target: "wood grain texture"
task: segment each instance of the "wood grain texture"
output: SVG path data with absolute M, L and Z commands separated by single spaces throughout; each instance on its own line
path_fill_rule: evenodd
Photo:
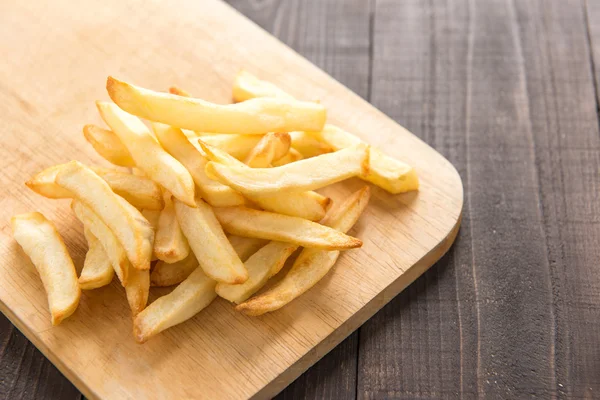
M 76 316 L 59 328 L 50 329 L 43 295 L 36 273 L 10 238 L 8 227 L 2 223 L 2 275 L 9 278 L 0 282 L 1 310 L 89 397 L 245 397 L 256 393 L 262 398 L 275 394 L 343 339 L 439 258 L 455 239 L 462 203 L 462 186 L 456 172 L 446 160 L 343 87 L 217 2 L 184 2 L 175 7 L 114 1 L 97 9 L 88 4 L 72 5 L 68 15 L 62 12 L 66 4 L 13 4 L 3 7 L 7 23 L 0 28 L 4 38 L 19 27 L 19 41 L 0 41 L 2 52 L 12 54 L 10 61 L 0 65 L 0 81 L 4 89 L 2 100 L 10 128 L 2 153 L 3 164 L 1 221 L 15 213 L 36 207 L 55 220 L 77 262 L 81 262 L 85 249 L 80 229 L 64 203 L 45 201 L 26 191 L 20 183 L 41 167 L 74 158 L 96 163 L 98 159 L 79 135 L 82 124 L 97 120 L 92 101 L 104 97 L 102 82 L 109 73 L 158 89 L 177 83 L 212 101 L 228 101 L 232 76 L 242 67 L 276 82 L 299 98 L 318 98 L 329 108 L 331 120 L 352 130 L 369 141 L 415 165 L 422 179 L 422 190 L 417 194 L 395 197 L 375 189 L 372 204 L 354 233 L 366 240 L 362 251 L 346 253 L 326 280 L 285 309 L 271 315 L 255 319 L 238 315 L 223 301 L 217 301 L 196 318 L 142 346 L 126 340 L 130 335 L 130 324 L 123 294 L 116 285 L 85 294 Z M 328 191 L 339 199 L 362 184 L 353 180 Z M 125 339 L 116 343 L 106 341 L 114 336 Z M 223 29 L 222 21 L 232 21 Z

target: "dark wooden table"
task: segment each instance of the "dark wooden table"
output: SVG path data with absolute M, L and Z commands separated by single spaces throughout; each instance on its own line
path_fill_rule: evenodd
M 459 170 L 465 186 L 465 208 L 461 232 L 451 252 L 332 352 L 286 389 L 279 398 L 400 398 L 436 399 L 441 398 L 600 398 L 600 142 L 597 79 L 600 75 L 600 0 L 230 0 L 235 7 L 444 154 Z M 78 399 L 82 396 L 4 317 L 0 315 L 0 399 Z

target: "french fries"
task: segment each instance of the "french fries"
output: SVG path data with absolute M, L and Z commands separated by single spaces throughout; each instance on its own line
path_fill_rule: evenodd
M 125 167 L 134 167 L 135 163 L 129 152 L 114 132 L 99 127 L 94 125 L 84 125 L 83 132 L 85 138 L 92 146 L 100 156 L 115 165 Z
M 279 309 L 310 289 L 328 272 L 335 263 L 340 253 L 339 251 L 326 251 L 307 248 L 302 251 L 285 277 L 268 291 L 237 306 L 236 310 L 241 311 L 249 315 L 256 316 Z M 323 223 L 342 232 L 347 232 L 356 222 L 366 207 L 370 197 L 370 191 L 368 187 L 364 187 L 349 198 L 337 208 L 331 211 Z
M 247 166 L 254 168 L 266 168 L 271 167 L 272 162 L 278 160 L 286 154 L 289 150 L 291 142 L 290 134 L 286 133 L 266 133 L 259 142 L 250 152 L 244 161 Z
M 189 256 L 190 248 L 188 242 L 183 233 L 176 218 L 174 207 L 170 194 L 165 196 L 165 208 L 161 211 L 155 236 L 154 247 L 154 253 L 159 259 L 169 263 L 174 263 L 184 259 Z
M 290 132 L 291 143 L 291 147 L 298 152 L 305 158 L 309 158 L 323 154 L 330 153 L 334 151 L 333 147 L 322 140 L 322 136 L 318 133 L 310 132 L 297 131 L 295 132 Z
M 155 301 L 143 311 L 137 315 L 134 321 L 134 336 L 137 342 L 143 343 L 153 336 L 168 328 L 183 322 L 191 318 L 211 303 L 216 296 L 215 288 L 216 282 L 208 277 L 201 268 L 196 268 L 190 275 L 169 294 L 161 297 Z
M 175 86 L 173 86 L 169 88 L 169 93 L 185 97 L 191 97 L 191 94 L 185 90 Z
M 150 270 L 141 270 L 131 267 L 130 266 L 129 275 L 129 279 L 127 285 L 125 285 L 125 289 L 128 302 L 133 317 L 139 314 L 146 306 L 149 297 L 150 277 Z
M 235 284 L 245 282 L 248 277 L 246 269 L 225 235 L 210 206 L 200 199 L 193 209 L 175 198 L 174 203 L 176 215 L 182 230 L 187 239 L 192 250 L 204 272 L 211 278 L 217 281 Z
M 58 325 L 66 318 L 73 314 L 79 303 L 81 293 L 74 265 L 66 247 L 55 226 L 40 213 L 32 212 L 33 213 L 22 214 L 12 217 L 11 222 L 14 237 L 33 263 L 39 274 L 47 295 L 52 325 Z
M 154 232 L 147 221 L 135 207 L 127 207 L 128 203 L 112 191 L 106 182 L 91 170 L 77 161 L 73 161 L 66 164 L 58 173 L 55 180 L 57 184 L 73 193 L 73 195 L 92 210 L 110 229 L 117 237 L 125 249 L 129 259 L 135 268 L 142 269 L 149 269 L 152 252 L 152 244 L 154 240 Z
M 247 194 L 249 199 L 265 210 L 306 219 L 313 221 L 318 221 L 322 219 L 331 203 L 331 199 L 312 191 L 307 191 L 303 192 L 289 192 L 284 194 L 260 195 Z M 199 144 L 208 158 L 214 161 L 228 166 L 237 167 L 244 169 L 250 174 L 253 170 L 226 153 L 217 148 L 210 146 L 202 140 L 198 140 Z
M 245 194 L 258 196 L 271 195 L 284 191 L 306 191 L 316 189 L 356 176 L 366 176 L 369 171 L 369 147 L 365 145 L 360 145 L 338 151 L 334 153 L 325 154 L 282 166 L 273 168 L 250 169 L 209 162 L 206 166 L 206 172 L 208 176 L 228 185 Z
M 260 80 L 255 76 L 244 70 L 240 70 L 234 80 L 232 97 L 235 102 L 241 102 L 256 98 L 265 97 L 271 97 L 291 100 L 295 99 L 293 97 L 272 83 L 266 81 Z
M 201 140 L 205 143 L 215 147 L 225 152 L 239 160 L 244 160 L 252 150 L 261 140 L 263 136 L 257 135 L 225 134 L 218 134 L 220 135 L 202 136 Z
M 256 238 L 245 237 L 233 235 L 229 235 L 228 238 L 232 246 L 242 261 L 246 261 L 249 257 L 258 251 L 261 247 L 265 246 L 268 242 L 267 240 Z
M 290 148 L 288 152 L 288 153 L 278 160 L 272 162 L 272 167 L 276 167 L 288 164 L 294 162 L 298 161 L 304 158 L 302 154 L 293 148 Z
M 141 120 L 125 112 L 112 103 L 98 101 L 97 106 L 100 114 L 103 119 L 119 137 L 121 141 L 128 149 L 136 163 L 136 167 L 141 169 L 153 180 L 165 188 L 180 200 L 189 205 L 194 205 L 194 183 L 190 174 L 184 166 L 162 148 Z
M 160 287 L 170 286 L 178 284 L 185 280 L 199 265 L 199 264 L 194 255 L 191 252 L 186 259 L 171 264 L 161 261 L 157 262 L 150 276 L 150 280 L 151 286 Z
M 115 235 L 105 223 L 90 209 L 78 200 L 73 200 L 71 207 L 76 216 L 84 226 L 84 229 L 89 230 L 98 240 L 101 244 L 118 278 L 124 287 L 128 282 L 130 263 L 127 257 L 127 253 Z
M 85 228 L 84 232 L 88 245 L 88 250 L 85 258 L 84 265 L 78 280 L 80 288 L 84 290 L 89 290 L 101 287 L 110 283 L 114 276 L 114 270 L 110 261 L 102 245 L 97 238 L 93 235 L 89 229 Z
M 202 100 L 164 93 L 155 92 L 109 77 L 107 81 L 107 90 L 112 100 L 120 107 L 129 113 L 139 117 L 166 124 L 196 131 L 205 132 L 254 134 L 263 134 L 269 132 L 288 132 L 298 130 L 319 131 L 323 128 L 326 118 L 326 110 L 321 104 L 283 99 L 265 98 L 255 99 L 242 103 L 227 105 L 218 105 Z
M 293 244 L 273 241 L 263 247 L 250 257 L 244 264 L 248 272 L 249 277 L 247 281 L 241 284 L 234 285 L 221 283 L 217 283 L 216 291 L 219 296 L 228 300 L 239 304 L 247 299 L 265 285 L 268 279 L 278 273 L 284 265 L 287 259 L 299 246 Z
M 129 202 L 139 208 L 157 209 L 161 209 L 163 205 L 162 194 L 159 187 L 151 180 L 131 174 L 99 167 L 92 167 L 91 169 L 107 182 L 113 191 L 124 198 Z M 26 184 L 30 189 L 43 196 L 49 198 L 57 199 L 66 198 L 72 198 L 73 194 L 55 183 L 56 176 L 66 164 L 60 164 L 48 168 L 35 175 Z
M 311 247 L 329 250 L 340 250 L 360 247 L 363 243 L 359 239 L 348 236 L 336 230 L 305 219 L 241 207 L 229 207 L 227 208 L 215 208 L 214 213 L 225 231 L 231 234 L 292 243 L 300 246 Z
M 162 147 L 189 170 L 192 177 L 200 194 L 204 200 L 213 206 L 220 207 L 226 206 L 243 205 L 245 201 L 242 195 L 231 188 L 211 179 L 206 176 L 205 167 L 207 161 L 203 154 L 188 140 L 180 129 L 157 123 L 152 123 L 153 129 Z

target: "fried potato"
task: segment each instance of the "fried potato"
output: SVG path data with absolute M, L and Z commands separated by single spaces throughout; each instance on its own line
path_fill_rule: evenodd
M 119 240 L 125 249 L 128 258 L 136 269 L 149 269 L 152 252 L 152 246 L 154 239 L 154 231 L 147 221 L 138 210 L 112 191 L 107 183 L 94 172 L 77 161 L 73 161 L 66 164 L 58 173 L 55 180 L 57 184 L 73 193 L 73 195 L 92 210 L 106 224 Z
M 173 326 L 181 323 L 191 318 L 211 303 L 216 296 L 215 288 L 216 282 L 208 277 L 201 268 L 197 268 L 190 275 L 169 294 L 161 297 L 148 306 L 145 310 L 138 314 L 134 321 L 134 336 L 137 342 L 143 343 L 153 336 Z
M 192 252 L 185 259 L 171 264 L 161 261 L 157 262 L 152 271 L 150 278 L 151 286 L 160 287 L 170 286 L 178 284 L 185 280 L 199 265 L 199 264 Z
M 297 132 L 290 132 L 291 144 L 292 148 L 302 154 L 303 158 L 308 158 L 324 154 L 333 152 L 335 148 L 321 140 L 321 136 L 317 133 L 311 132 L 295 131 Z
M 246 269 L 225 235 L 211 207 L 199 198 L 195 209 L 175 199 L 174 204 L 177 219 L 185 236 L 188 240 L 190 246 L 200 265 L 208 276 L 217 281 L 235 284 L 245 282 L 248 277 Z
M 89 290 L 98 288 L 109 284 L 112 280 L 114 276 L 114 270 L 110 261 L 101 243 L 91 232 L 88 228 L 84 228 L 84 232 L 88 245 L 88 250 L 85 258 L 84 265 L 78 280 L 80 288 L 84 290 Z
M 391 193 L 396 194 L 419 189 L 419 181 L 416 172 L 412 167 L 403 162 L 386 155 L 377 149 L 371 148 L 371 167 L 368 175 L 361 177 Z M 243 71 L 238 74 L 234 82 L 234 101 L 243 101 L 254 98 L 272 97 L 276 98 L 289 99 L 293 97 L 273 84 L 259 79 L 248 72 Z M 361 139 L 335 126 L 327 124 L 321 134 L 320 141 L 329 146 L 335 151 L 362 143 Z M 291 133 L 292 139 L 292 147 L 296 148 L 294 144 L 294 133 Z
M 169 93 L 180 96 L 185 97 L 192 97 L 190 93 L 185 90 L 180 88 L 176 86 L 173 86 L 169 88 Z
M 249 277 L 247 281 L 241 284 L 235 285 L 220 283 L 217 284 L 216 291 L 219 296 L 228 300 L 239 304 L 247 299 L 259 290 L 265 285 L 269 278 L 278 273 L 284 265 L 287 259 L 299 246 L 288 243 L 273 241 L 263 247 L 250 257 L 244 264 L 248 272 Z
M 287 242 L 301 246 L 332 250 L 340 250 L 361 247 L 362 241 L 330 228 L 308 220 L 264 211 L 255 210 L 239 206 L 237 207 L 215 208 L 214 212 L 218 220 L 227 232 L 235 235 Z
M 49 221 L 39 212 L 30 213 L 17 215 L 11 218 L 11 222 L 14 238 L 31 260 L 39 274 L 47 295 L 52 325 L 58 325 L 63 320 L 73 314 L 79 303 L 81 292 L 73 262 L 63 241 L 53 224 Z
M 252 150 L 261 140 L 263 136 L 257 135 L 227 134 L 218 134 L 220 135 L 205 136 L 199 137 L 202 141 L 223 151 L 239 160 L 245 160 L 248 155 Z
M 161 209 L 163 205 L 162 194 L 159 186 L 151 180 L 120 171 L 97 167 L 91 167 L 92 170 L 108 183 L 112 190 L 138 208 Z M 43 196 L 56 199 L 65 198 L 72 198 L 73 194 L 55 183 L 56 176 L 59 172 L 66 164 L 60 164 L 48 168 L 35 175 L 26 184 L 30 189 Z
M 149 297 L 150 277 L 150 270 L 141 270 L 131 267 L 130 266 L 129 275 L 129 279 L 127 285 L 125 285 L 125 289 L 128 302 L 133 317 L 139 314 L 146 306 Z
M 128 282 L 130 263 L 127 257 L 127 254 L 121 243 L 115 235 L 110 229 L 93 211 L 78 200 L 73 200 L 71 207 L 76 216 L 84 226 L 85 229 L 90 231 L 98 240 L 104 249 L 104 251 L 122 285 L 125 286 Z
M 115 165 L 125 167 L 134 167 L 135 163 L 129 152 L 114 132 L 99 127 L 94 125 L 84 125 L 83 132 L 85 138 L 92 146 L 100 156 Z
M 194 205 L 194 183 L 190 174 L 184 166 L 161 147 L 154 136 L 142 121 L 122 110 L 113 103 L 98 101 L 97 106 L 102 118 L 111 128 L 125 145 L 131 154 L 138 168 L 145 172 L 150 178 L 165 188 L 177 198 L 189 205 Z
M 206 168 L 207 175 L 224 183 L 245 194 L 258 196 L 271 195 L 285 191 L 304 191 L 321 188 L 354 176 L 367 175 L 369 170 L 369 147 L 361 144 L 357 146 L 299 161 L 294 163 L 272 168 L 259 168 L 251 169 L 226 165 L 213 162 L 207 163 Z
M 245 261 L 262 247 L 266 245 L 269 241 L 263 239 L 238 236 L 234 235 L 228 235 L 228 238 L 232 246 L 242 261 Z
M 272 167 L 276 167 L 288 164 L 294 162 L 298 161 L 304 158 L 302 154 L 293 148 L 290 148 L 288 152 L 288 153 L 278 160 L 272 162 Z
M 292 100 L 294 98 L 290 95 L 275 85 L 269 82 L 261 80 L 245 70 L 241 70 L 237 75 L 234 82 L 232 95 L 234 102 L 241 102 L 255 98 L 266 97 L 272 97 Z
M 266 210 L 283 214 L 311 220 L 312 221 L 318 221 L 322 219 L 331 203 L 331 199 L 311 191 L 303 192 L 288 192 L 280 194 L 264 195 L 247 194 L 248 198 L 262 208 Z M 208 158 L 214 161 L 228 166 L 237 167 L 251 171 L 253 170 L 221 150 L 209 145 L 201 140 L 197 140 L 199 144 Z
M 143 216 L 148 222 L 154 232 L 154 237 L 156 240 L 156 235 L 158 228 L 158 224 L 161 212 L 162 211 L 156 210 L 151 210 L 143 209 L 140 211 Z M 153 243 L 153 250 L 151 260 L 152 261 L 158 260 L 157 255 L 154 250 L 154 241 Z
M 247 166 L 254 168 L 266 168 L 271 167 L 272 162 L 278 160 L 286 154 L 290 147 L 291 139 L 289 133 L 266 133 L 256 146 L 249 153 L 244 162 Z
M 186 167 L 190 173 L 202 198 L 211 205 L 218 207 L 240 205 L 244 204 L 244 197 L 238 192 L 229 187 L 207 177 L 205 171 L 205 166 L 208 161 L 202 153 L 188 140 L 180 129 L 159 123 L 153 123 L 152 126 L 157 138 L 165 150 Z
M 256 99 L 236 104 L 220 105 L 197 99 L 152 91 L 109 77 L 107 81 L 107 90 L 112 100 L 120 107 L 129 113 L 149 120 L 196 131 L 209 132 L 251 134 L 263 134 L 269 132 L 287 132 L 297 130 L 318 131 L 322 130 L 326 119 L 326 110 L 321 104 L 284 99 L 266 98 Z
M 340 253 L 339 251 L 326 251 L 307 248 L 302 251 L 285 277 L 269 290 L 237 306 L 236 310 L 255 316 L 279 309 L 308 290 L 324 277 L 335 263 Z M 356 222 L 366 207 L 370 197 L 369 187 L 364 187 L 350 197 L 338 207 L 329 213 L 323 223 L 342 232 L 347 232 Z
M 165 206 L 161 212 L 158 221 L 154 244 L 154 252 L 158 259 L 170 263 L 174 263 L 184 259 L 189 255 L 190 249 L 188 242 L 183 233 L 176 218 L 174 207 L 170 194 L 165 196 Z

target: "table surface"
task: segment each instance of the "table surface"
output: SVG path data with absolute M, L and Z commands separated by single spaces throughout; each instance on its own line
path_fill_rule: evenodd
M 461 231 L 455 245 L 445 257 L 358 330 L 280 394 L 279 398 L 335 399 L 392 398 L 597 398 L 600 394 L 600 179 L 600 139 L 598 109 L 600 66 L 600 0 L 454 0 L 438 1 L 404 0 L 228 0 L 230 4 L 437 149 L 457 167 L 465 186 L 465 206 Z M 81 399 L 81 395 L 8 320 L 0 314 L 0 399 Z M 0 93 L 10 90 L 9 77 L 0 77 Z

